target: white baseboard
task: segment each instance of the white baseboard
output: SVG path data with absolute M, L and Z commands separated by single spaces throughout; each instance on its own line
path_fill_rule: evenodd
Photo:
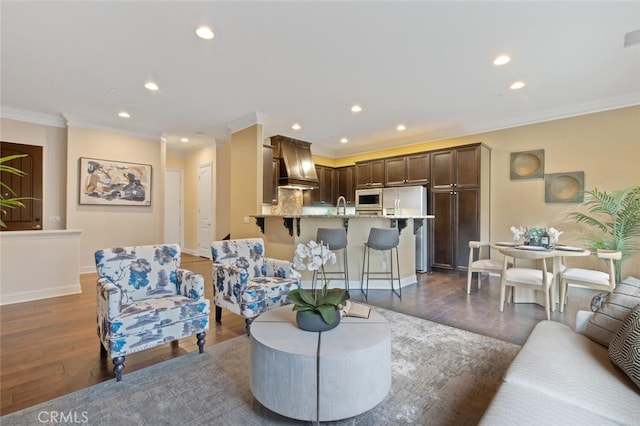
M 79 283 L 69 285 L 36 290 L 16 293 L 7 295 L 7 294 L 0 295 L 0 305 L 11 304 L 44 299 L 55 297 L 81 293 L 81 287 Z

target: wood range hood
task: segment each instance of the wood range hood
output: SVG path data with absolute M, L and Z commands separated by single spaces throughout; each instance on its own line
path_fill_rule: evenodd
M 270 137 L 271 144 L 274 148 L 274 158 L 279 160 L 279 172 L 278 187 L 301 189 L 318 189 L 319 183 L 310 148 L 311 143 L 279 135 Z

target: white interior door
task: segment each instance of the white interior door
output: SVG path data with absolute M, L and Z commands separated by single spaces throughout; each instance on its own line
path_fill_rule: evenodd
M 213 213 L 212 190 L 212 164 L 207 164 L 199 166 L 198 177 L 198 255 L 204 257 L 211 258 L 211 251 L 210 247 L 213 240 Z
M 173 244 L 177 244 L 183 247 L 183 183 L 182 185 L 183 174 L 181 170 L 165 170 L 165 177 L 164 212 L 164 243 Z

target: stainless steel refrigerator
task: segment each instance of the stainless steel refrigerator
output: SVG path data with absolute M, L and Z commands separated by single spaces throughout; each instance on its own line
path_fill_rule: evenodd
M 421 186 L 409 186 L 405 187 L 383 188 L 383 214 L 387 216 L 421 216 L 427 214 L 427 191 L 425 187 Z M 428 245 L 427 236 L 427 223 L 425 222 L 418 230 L 415 236 L 416 250 L 416 270 L 419 272 L 428 272 L 428 262 L 427 249 Z M 410 222 L 405 231 L 413 232 L 413 227 Z

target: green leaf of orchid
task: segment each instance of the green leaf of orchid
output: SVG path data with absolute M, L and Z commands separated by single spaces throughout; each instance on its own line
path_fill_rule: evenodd
M 337 313 L 335 306 L 327 305 L 322 305 L 317 307 L 317 309 L 320 313 L 324 322 L 328 324 L 332 324 L 336 319 L 336 311 Z

